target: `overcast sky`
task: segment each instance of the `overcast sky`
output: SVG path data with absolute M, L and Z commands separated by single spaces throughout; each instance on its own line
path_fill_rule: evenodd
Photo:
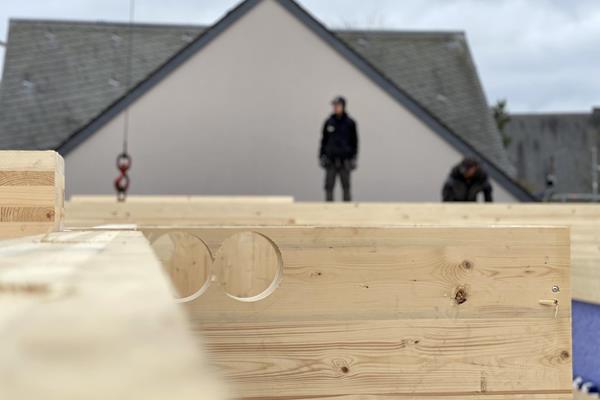
M 600 106 L 600 0 L 329 0 L 300 0 L 301 4 L 329 27 L 343 27 L 412 30 L 465 30 L 490 104 L 501 98 L 507 98 L 510 111 L 589 111 L 593 105 Z M 128 20 L 129 0 L 0 0 L 0 40 L 6 40 L 8 19 L 12 17 L 120 21 Z M 238 2 L 237 0 L 136 0 L 136 22 L 145 22 L 206 24 L 212 23 Z M 0 62 L 4 54 L 0 50 Z

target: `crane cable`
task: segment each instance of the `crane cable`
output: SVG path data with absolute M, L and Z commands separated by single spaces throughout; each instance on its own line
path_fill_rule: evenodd
M 129 107 L 127 107 L 124 112 L 123 141 L 122 151 L 117 157 L 116 164 L 120 174 L 115 180 L 114 184 L 117 194 L 117 200 L 123 203 L 126 199 L 130 183 L 130 179 L 127 173 L 132 164 L 131 157 L 128 152 L 129 122 L 130 117 L 129 112 Z M 127 91 L 131 88 L 132 75 L 133 41 L 133 25 L 135 9 L 135 0 L 130 0 L 129 11 L 128 38 L 127 60 L 126 67 L 126 83 L 125 90 Z

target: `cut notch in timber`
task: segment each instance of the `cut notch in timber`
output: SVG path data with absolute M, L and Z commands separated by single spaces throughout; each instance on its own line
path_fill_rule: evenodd
M 61 230 L 64 216 L 64 162 L 61 156 L 53 151 L 0 151 L 0 239 L 13 238 Z
M 149 239 L 197 237 L 219 261 L 214 263 L 201 252 L 198 260 L 184 260 L 203 276 L 210 267 L 217 278 L 202 287 L 202 293 L 185 305 L 195 330 L 206 344 L 212 359 L 225 372 L 237 400 L 346 398 L 439 400 L 443 399 L 572 400 L 569 232 L 566 228 L 514 227 L 397 227 L 155 227 L 141 228 Z M 246 288 L 244 279 L 231 282 L 232 274 L 249 273 L 246 277 L 262 277 L 265 270 L 262 256 L 251 253 L 244 238 L 251 232 L 270 240 L 281 255 L 283 275 L 272 293 L 254 302 L 245 302 L 228 295 L 228 287 Z M 540 299 L 560 299 L 560 311 L 540 304 Z M 207 258 L 212 266 L 198 267 Z

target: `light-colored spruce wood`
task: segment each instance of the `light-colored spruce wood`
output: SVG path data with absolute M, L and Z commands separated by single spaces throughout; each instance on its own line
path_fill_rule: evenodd
M 128 195 L 126 201 L 130 203 L 207 203 L 246 204 L 277 204 L 281 203 L 285 204 L 294 202 L 294 198 L 290 196 L 208 196 L 182 195 L 176 196 L 170 195 Z M 75 195 L 70 198 L 70 202 L 85 203 L 89 202 L 94 203 L 98 202 L 107 203 L 117 203 L 116 196 L 90 195 Z
M 273 227 L 143 228 L 150 240 L 167 232 L 184 232 L 201 238 L 215 255 L 225 250 L 234 254 L 235 246 L 228 245 L 228 240 L 241 233 L 254 232 L 269 238 L 280 253 L 283 266 L 281 280 L 269 295 L 257 301 L 243 302 L 228 296 L 223 288 L 218 265 L 212 265 L 214 275 L 206 291 L 186 306 L 195 330 L 206 340 L 211 358 L 229 378 L 236 398 L 253 399 L 359 398 L 438 399 L 566 399 L 572 397 L 571 380 L 569 234 L 566 228 L 518 227 L 489 228 L 381 227 L 377 228 Z M 558 311 L 551 303 L 558 299 Z
M 145 238 L 138 232 L 65 232 L 0 242 L 0 383 L 0 399 L 49 400 L 84 399 L 88 400 L 127 399 L 161 400 L 166 399 L 224 399 L 222 390 L 195 340 L 190 337 L 188 323 L 183 313 L 173 302 L 168 281 Z
M 222 243 L 216 253 L 214 269 L 221 286 L 226 293 L 234 298 L 244 301 L 254 301 L 266 297 L 276 289 L 280 281 L 282 273 L 282 262 L 281 255 L 277 247 L 266 237 L 255 232 L 239 232 L 228 238 Z
M 571 227 L 572 236 L 573 297 L 578 300 L 600 304 L 600 223 L 600 205 L 586 204 L 444 204 L 378 203 L 340 204 L 306 203 L 260 205 L 256 204 L 149 204 L 137 205 L 133 204 L 117 205 L 97 204 L 67 204 L 67 225 L 72 226 L 90 226 L 115 223 L 131 223 L 147 226 L 157 225 L 168 226 L 236 225 L 357 226 L 440 225 L 456 226 L 505 225 L 550 225 Z
M 168 274 L 176 290 L 176 299 L 188 299 L 193 296 L 200 294 L 203 289 L 208 282 L 210 272 L 212 264 L 212 256 L 208 248 L 201 239 L 191 234 L 183 232 L 166 232 L 166 233 L 154 239 L 152 243 L 152 247 L 155 253 L 161 262 L 163 267 Z
M 64 212 L 64 163 L 62 157 L 53 151 L 0 151 L 0 239 L 14 238 L 19 236 L 40 234 L 58 230 L 62 227 Z
M 592 395 L 575 390 L 573 399 L 576 400 L 589 400 L 598 399 L 598 396 L 593 397 Z

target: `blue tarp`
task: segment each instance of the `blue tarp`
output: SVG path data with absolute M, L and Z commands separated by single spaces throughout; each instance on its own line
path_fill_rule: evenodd
M 600 384 L 600 306 L 577 301 L 573 301 L 572 317 L 573 339 L 573 360 L 574 376 L 581 376 L 587 381 L 591 381 Z

